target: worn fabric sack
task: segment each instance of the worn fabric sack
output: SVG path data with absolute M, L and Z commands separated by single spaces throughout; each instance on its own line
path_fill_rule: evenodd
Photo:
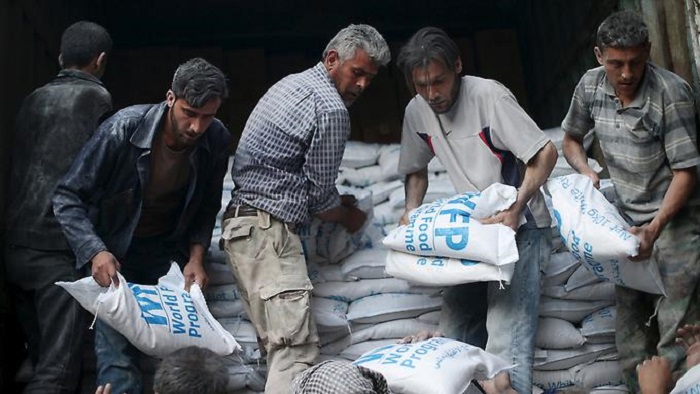
M 418 285 L 429 286 L 451 286 L 466 283 L 490 281 L 498 281 L 505 284 L 509 284 L 513 276 L 515 264 L 508 264 L 499 266 L 463 259 L 420 256 L 390 250 L 387 254 L 386 261 L 386 272 L 390 275 Z
M 436 337 L 424 341 L 408 344 L 393 344 L 377 348 L 364 354 L 356 360 L 354 364 L 374 370 L 384 375 L 392 392 L 408 394 L 449 394 L 462 393 L 469 387 L 472 379 L 483 380 L 493 378 L 496 374 L 514 367 L 504 360 L 476 347 L 451 339 L 440 337 Z
M 628 231 L 629 226 L 616 209 L 593 185 L 589 177 L 578 174 L 550 179 L 547 183 L 547 188 L 551 194 L 554 213 L 563 240 L 570 252 L 598 277 L 622 286 L 654 294 L 665 294 L 657 264 L 652 260 L 633 262 L 628 260 L 628 256 L 634 256 L 638 253 L 639 239 Z
M 347 319 L 353 323 L 379 323 L 396 319 L 413 318 L 430 311 L 440 309 L 442 302 L 442 298 L 423 294 L 385 293 L 364 297 L 350 303 L 347 313 Z
M 384 245 L 394 250 L 415 255 L 450 257 L 500 265 L 515 263 L 519 258 L 514 230 L 502 224 L 483 225 L 477 220 L 487 218 L 510 207 L 515 201 L 517 194 L 516 188 L 501 184 L 493 184 L 481 192 L 462 193 L 450 198 L 422 205 L 410 213 L 409 223 L 394 230 L 384 239 Z
M 677 382 L 674 388 L 671 392 L 671 394 L 685 394 L 700 393 L 700 365 L 696 365 L 687 371 Z
M 126 337 L 128 341 L 145 354 L 155 357 L 162 358 L 179 349 L 190 346 L 197 346 L 209 349 L 220 355 L 227 355 L 242 349 L 232 335 L 223 328 L 214 318 L 209 311 L 200 287 L 196 284 L 192 285 L 189 293 L 184 290 L 185 280 L 177 264 L 173 263 L 168 273 L 160 278 L 157 285 L 143 285 L 128 283 L 122 275 L 117 273 L 121 286 L 115 287 L 113 283 L 107 288 L 102 288 L 91 276 L 74 282 L 55 282 L 67 291 L 88 311 Z

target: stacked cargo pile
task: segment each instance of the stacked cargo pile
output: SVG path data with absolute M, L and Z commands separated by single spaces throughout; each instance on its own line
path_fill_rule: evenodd
M 389 276 L 385 270 L 388 251 L 381 244 L 382 238 L 395 227 L 403 213 L 404 201 L 403 183 L 396 172 L 400 145 L 381 145 L 349 142 L 337 182 L 340 193 L 356 195 L 359 207 L 368 213 L 368 222 L 360 232 L 350 235 L 338 225 L 316 222 L 298 229 L 307 257 L 310 278 L 314 284 L 312 305 L 321 341 L 322 358 L 355 359 L 367 351 L 419 331 L 436 329 L 441 305 L 440 288 L 417 285 Z M 535 366 L 533 391 L 627 392 L 621 379 L 614 339 L 614 285 L 599 278 L 569 252 L 563 244 L 555 221 L 552 230 L 554 244 L 551 262 L 544 270 Z M 230 356 L 233 389 L 261 391 L 264 384 L 264 359 L 259 351 L 253 327 L 245 315 L 226 257 L 217 247 L 222 229 L 216 228 L 207 264 L 211 284 L 205 292 L 211 312 L 236 338 L 244 349 L 243 354 Z M 430 184 L 425 202 L 453 196 L 455 191 L 440 163 L 435 160 L 430 165 Z M 222 198 L 223 206 L 228 202 L 233 184 L 228 174 Z M 573 172 L 561 158 L 554 175 L 565 175 Z M 546 131 L 557 143 L 561 155 L 559 129 Z M 615 198 L 608 180 L 603 180 L 605 197 Z M 600 169 L 596 162 L 591 162 L 593 168 Z

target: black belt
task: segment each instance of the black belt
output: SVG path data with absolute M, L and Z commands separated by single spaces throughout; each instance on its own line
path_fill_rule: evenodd
M 223 220 L 226 220 L 232 218 L 246 216 L 250 217 L 251 216 L 257 216 L 258 209 L 246 204 L 240 204 L 242 205 L 234 206 L 230 207 L 224 214 Z

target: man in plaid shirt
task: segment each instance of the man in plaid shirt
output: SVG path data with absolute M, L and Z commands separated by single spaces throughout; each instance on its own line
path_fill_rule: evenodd
M 310 294 L 312 289 L 300 240 L 295 231 L 296 225 L 310 221 L 312 217 L 339 223 L 352 232 L 359 230 L 367 216 L 354 205 L 354 199 L 339 197 L 335 182 L 346 142 L 350 133 L 350 120 L 347 108 L 358 98 L 381 67 L 390 61 L 389 49 L 383 38 L 373 27 L 366 25 L 350 25 L 338 33 L 327 46 L 319 63 L 306 71 L 288 76 L 277 83 L 262 97 L 248 119 L 236 153 L 231 175 L 236 186 L 224 217 L 222 238 L 249 316 L 267 353 L 268 373 L 266 393 L 289 393 L 291 382 L 295 375 L 313 364 L 319 352 L 319 339 L 310 311 Z

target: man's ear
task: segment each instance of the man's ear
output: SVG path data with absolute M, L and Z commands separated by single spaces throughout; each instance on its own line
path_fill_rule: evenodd
M 58 63 L 60 68 L 62 69 L 64 68 L 63 61 L 62 53 L 60 53 L 58 57 Z
M 460 74 L 462 71 L 462 64 L 461 57 L 458 56 L 455 62 L 455 70 L 456 74 Z
M 340 60 L 339 62 L 339 57 L 338 53 L 335 49 L 331 49 L 327 54 L 323 62 L 327 70 L 330 71 L 335 68 L 338 67 Z
M 96 61 L 96 65 L 98 69 L 103 69 L 106 67 L 107 59 L 107 55 L 105 52 L 101 52 L 98 56 Z
M 595 46 L 594 49 L 594 53 L 599 64 L 602 65 L 604 64 L 603 55 L 603 51 L 597 46 Z
M 101 52 L 95 59 L 94 66 L 94 70 L 93 74 L 98 77 L 101 78 L 105 71 L 107 62 L 107 55 L 105 52 Z
M 166 94 L 166 102 L 168 106 L 168 107 L 172 108 L 176 99 L 176 96 L 173 91 L 169 89 Z

